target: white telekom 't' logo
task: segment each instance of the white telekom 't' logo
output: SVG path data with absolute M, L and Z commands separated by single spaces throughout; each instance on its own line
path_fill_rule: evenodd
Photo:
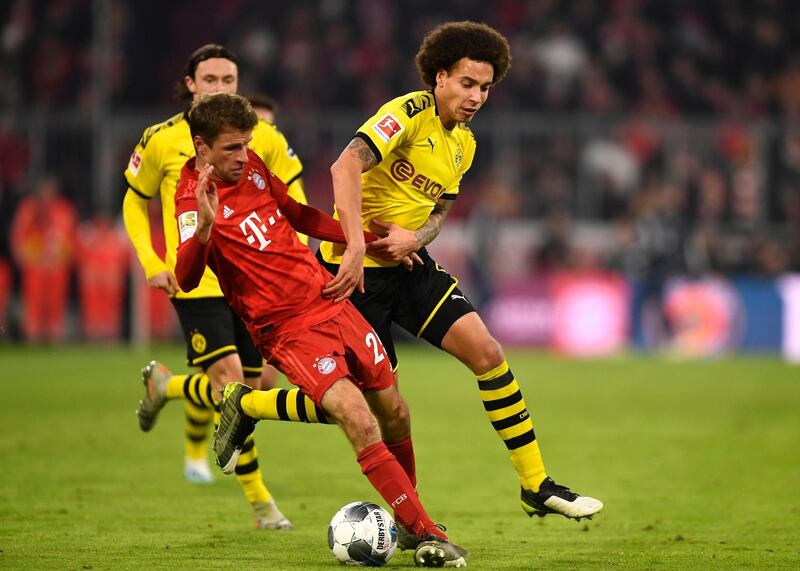
M 264 250 L 271 242 L 271 240 L 267 240 L 265 236 L 268 230 L 267 224 L 263 223 L 254 210 L 239 224 L 240 228 L 247 239 L 248 244 L 253 244 L 258 238 L 259 244 L 259 250 Z M 275 216 L 270 216 L 267 221 L 271 227 L 276 224 L 276 221 L 282 217 L 282 213 L 280 209 L 276 209 Z M 249 229 L 253 234 L 247 233 Z
M 262 250 L 268 246 L 272 241 L 266 239 L 265 234 L 267 231 L 267 226 L 261 220 L 255 212 L 251 212 L 239 225 L 243 233 L 247 238 L 248 244 L 253 244 L 258 238 L 259 244 L 259 250 Z M 248 233 L 248 228 L 253 233 L 251 234 Z

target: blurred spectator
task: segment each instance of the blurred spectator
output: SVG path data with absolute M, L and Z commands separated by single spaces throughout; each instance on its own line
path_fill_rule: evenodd
M 8 339 L 9 334 L 8 327 L 7 312 L 12 290 L 12 279 L 11 268 L 9 264 L 4 258 L 0 257 L 0 339 Z
M 537 272 L 547 273 L 566 268 L 570 263 L 572 221 L 569 212 L 563 208 L 553 208 L 545 218 L 541 241 L 536 254 L 536 261 L 535 265 Z
M 81 316 L 84 338 L 93 341 L 110 341 L 119 339 L 121 333 L 122 315 L 128 272 L 130 247 L 126 234 L 113 224 L 113 220 L 105 215 L 98 215 L 92 219 L 81 223 L 78 229 L 77 244 L 78 263 L 77 268 Z
M 493 266 L 496 266 L 501 254 L 497 247 L 500 228 L 504 221 L 514 216 L 518 211 L 520 202 L 518 195 L 511 190 L 508 185 L 498 180 L 489 180 L 482 188 L 477 201 L 472 208 L 468 223 L 472 234 L 475 238 L 474 247 L 470 249 L 469 262 L 470 271 L 476 294 L 474 300 L 477 306 L 482 306 L 490 301 L 494 293 Z
M 60 183 L 56 178 L 49 176 L 40 180 L 31 194 L 20 201 L 13 219 L 11 234 L 11 244 L 14 258 L 22 274 L 22 299 L 24 307 L 22 329 L 27 340 L 35 342 L 47 341 L 61 341 L 64 336 L 65 315 L 70 273 L 75 249 L 76 214 L 72 205 L 60 195 Z

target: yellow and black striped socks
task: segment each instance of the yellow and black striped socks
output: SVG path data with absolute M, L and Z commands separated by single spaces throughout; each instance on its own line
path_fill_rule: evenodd
M 246 439 L 236 465 L 235 469 L 235 473 L 248 501 L 252 504 L 255 503 L 267 503 L 272 497 L 272 495 L 264 483 L 258 461 L 258 455 L 252 434 Z
M 322 409 L 316 406 L 312 400 L 297 388 L 289 389 L 280 388 L 265 390 L 255 390 L 243 396 L 241 403 L 245 413 L 255 419 L 326 424 L 335 424 L 326 415 Z M 177 398 L 181 397 L 199 408 L 213 408 L 215 404 L 212 398 L 212 388 L 208 377 L 201 372 L 193 375 L 172 377 L 177 381 L 173 387 L 172 378 L 168 387 L 168 398 Z
M 246 439 L 236 465 L 235 469 L 235 473 L 240 484 L 247 499 L 251 504 L 256 503 L 267 503 L 272 497 L 271 493 L 263 482 L 262 473 L 258 461 L 258 454 L 252 433 Z M 214 410 L 214 425 L 215 429 L 218 427 L 220 418 L 219 410 Z
M 522 487 L 529 490 L 537 491 L 546 474 L 532 422 L 520 389 L 505 360 L 501 365 L 484 374 L 477 377 L 478 386 L 485 411 L 492 425 L 504 442 L 509 451 L 512 463 L 519 476 Z
M 285 389 L 255 390 L 243 396 L 240 401 L 243 411 L 250 417 L 262 420 L 275 420 L 310 423 L 333 424 L 335 422 L 329 419 L 321 408 L 316 406 L 312 400 L 298 389 Z
M 186 457 L 192 460 L 207 459 L 207 440 L 213 416 L 213 409 L 204 406 L 200 407 L 196 406 L 192 401 L 184 400 L 185 420 L 185 451 Z

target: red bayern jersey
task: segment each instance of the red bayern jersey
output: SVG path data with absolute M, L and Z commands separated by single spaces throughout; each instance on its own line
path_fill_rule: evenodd
M 286 187 L 264 164 L 256 154 L 248 150 L 249 161 L 238 184 L 230 184 L 215 180 L 219 204 L 208 246 L 207 264 L 216 275 L 228 303 L 254 333 L 268 326 L 283 329 L 295 329 L 322 322 L 340 312 L 341 306 L 321 297 L 323 286 L 333 278 L 317 261 L 309 249 L 299 241 L 294 230 L 279 208 L 286 194 Z M 178 256 L 194 235 L 197 216 L 195 193 L 199 174 L 195 168 L 195 160 L 191 158 L 182 169 L 175 196 L 179 237 Z

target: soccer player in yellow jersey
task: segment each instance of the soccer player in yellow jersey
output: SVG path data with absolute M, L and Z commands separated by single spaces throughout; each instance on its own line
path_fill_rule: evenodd
M 126 228 L 151 287 L 162 289 L 170 296 L 179 318 L 187 346 L 188 364 L 202 370 L 193 374 L 173 375 L 161 364 L 153 362 L 143 369 L 143 378 L 147 391 L 137 410 L 141 429 L 147 431 L 155 424 L 158 412 L 168 399 L 184 398 L 187 416 L 185 476 L 191 481 L 210 481 L 212 477 L 208 469 L 206 445 L 208 426 L 219 388 L 232 379 L 243 379 L 257 388 L 263 362 L 243 324 L 226 303 L 215 275 L 207 268 L 198 287 L 190 293 L 181 292 L 174 275 L 178 239 L 174 215 L 174 195 L 181 168 L 195 152 L 185 112 L 164 122 L 146 129 L 130 159 L 125 175 L 129 187 L 124 199 L 123 214 Z M 237 59 L 232 52 L 220 45 L 206 45 L 195 51 L 189 59 L 176 90 L 179 99 L 190 102 L 200 95 L 217 92 L 236 92 L 238 79 Z M 306 203 L 301 181 L 302 165 L 282 134 L 270 123 L 260 120 L 254 131 L 250 146 L 289 187 L 289 194 L 298 201 Z M 236 473 L 254 512 L 256 526 L 262 528 L 288 528 L 292 525 L 281 513 L 263 482 L 254 445 L 249 441 L 237 465 Z M 167 250 L 164 261 L 157 255 L 152 246 L 147 210 L 148 201 L 160 192 Z
M 413 92 L 389 101 L 367 120 L 331 168 L 337 214 L 347 238 L 347 246 L 324 242 L 319 254 L 335 277 L 323 293 L 338 300 L 349 297 L 378 333 L 396 370 L 397 361 L 390 328 L 392 322 L 456 357 L 474 373 L 482 402 L 491 424 L 505 443 L 520 481 L 522 507 L 529 516 L 556 513 L 576 520 L 593 516 L 603 505 L 599 500 L 574 493 L 547 476 L 526 403 L 501 349 L 471 304 L 457 286 L 458 282 L 432 259 L 424 247 L 437 236 L 459 190 L 460 181 L 472 164 L 476 143 L 468 125 L 486 101 L 491 87 L 505 76 L 510 66 L 510 50 L 506 39 L 492 27 L 471 22 L 443 23 L 425 36 L 416 58 L 417 69 L 428 90 Z M 386 236 L 365 249 L 362 228 L 382 228 Z M 408 271 L 396 262 L 415 253 L 420 263 Z

